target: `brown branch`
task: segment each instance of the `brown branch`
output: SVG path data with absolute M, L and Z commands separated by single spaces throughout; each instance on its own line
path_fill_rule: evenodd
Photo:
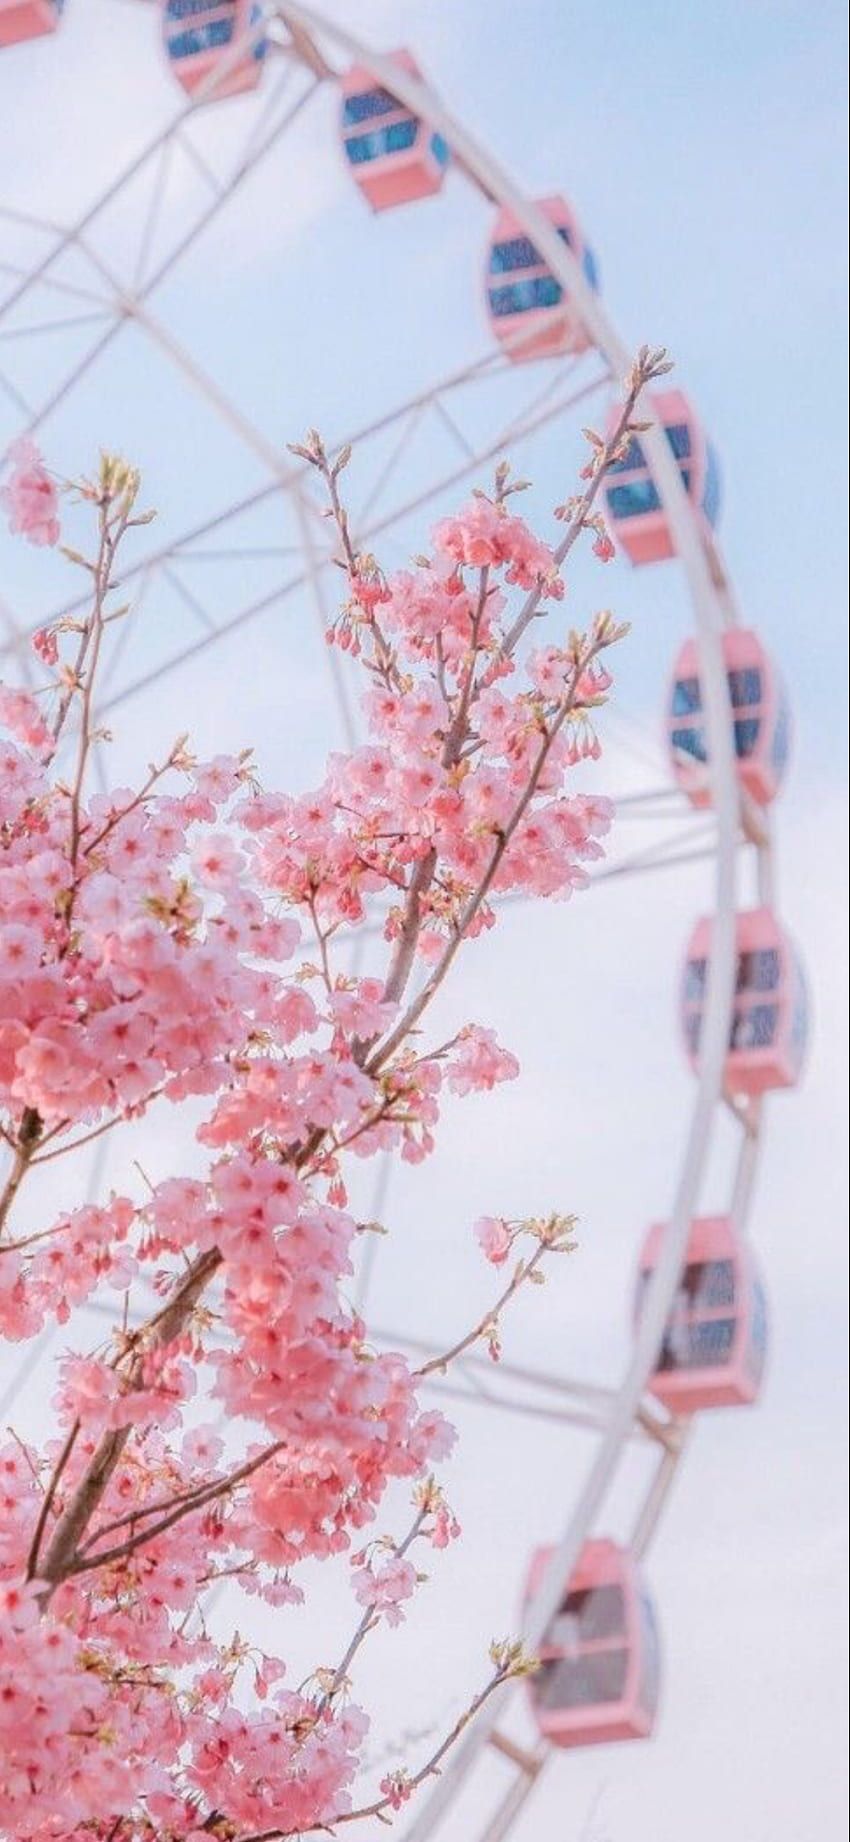
M 42 1121 L 37 1111 L 31 1107 L 25 1107 L 22 1113 L 17 1138 L 14 1142 L 14 1153 L 12 1165 L 0 1196 L 0 1235 L 6 1225 L 15 1199 L 32 1160 L 42 1133 Z
M 28 1556 L 26 1574 L 28 1580 L 32 1579 L 35 1573 L 43 1535 L 61 1477 L 70 1458 L 80 1430 L 80 1422 L 77 1418 L 73 1423 L 52 1474 L 40 1508 Z
M 103 1433 L 81 1479 L 58 1521 L 45 1557 L 36 1576 L 45 1582 L 51 1592 L 67 1574 L 77 1556 L 80 1540 L 102 1498 L 132 1430 L 132 1424 Z M 144 1354 L 166 1345 L 175 1338 L 188 1320 L 200 1295 L 221 1262 L 221 1254 L 215 1249 L 204 1253 L 195 1260 L 171 1300 L 148 1323 L 138 1340 L 131 1381 L 139 1379 Z
M 420 930 L 422 901 L 430 886 L 437 860 L 436 850 L 432 845 L 419 860 L 410 880 L 401 927 L 390 963 L 383 990 L 383 1000 L 388 1003 L 398 1002 L 403 995 L 413 962 Z

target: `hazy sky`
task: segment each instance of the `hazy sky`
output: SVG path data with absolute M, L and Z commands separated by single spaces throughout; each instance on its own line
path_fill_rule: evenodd
M 844 528 L 846 501 L 843 8 L 817 0 L 646 0 L 523 0 L 359 0 L 357 24 L 377 45 L 410 44 L 451 105 L 532 194 L 561 189 L 575 202 L 598 255 L 605 299 L 624 338 L 666 343 L 719 448 L 725 481 L 722 539 L 743 610 L 779 657 L 795 706 L 796 746 L 789 786 L 777 815 L 780 908 L 801 945 L 813 992 L 813 1045 L 803 1091 L 773 1103 L 752 1224 L 771 1305 L 771 1357 L 759 1410 L 704 1417 L 647 1564 L 665 1649 L 664 1697 L 655 1741 L 555 1760 L 514 1833 L 526 1842 L 829 1842 L 846 1809 L 841 1746 L 844 1665 L 844 1369 L 847 1216 L 843 1148 L 846 1076 Z M 693 1090 L 676 1039 L 675 991 L 681 947 L 711 888 L 703 865 L 686 872 L 614 883 L 564 907 L 513 910 L 469 959 L 443 1016 L 493 1023 L 524 1064 L 519 1084 L 449 1111 L 433 1163 L 392 1178 L 371 1301 L 375 1322 L 450 1338 L 491 1295 L 469 1228 L 479 1213 L 575 1208 L 582 1220 L 580 1250 L 549 1288 L 520 1306 L 505 1334 L 508 1358 L 612 1383 L 626 1359 L 633 1264 L 646 1224 L 668 1211 Z M 155 300 L 155 310 L 274 443 L 354 427 L 488 349 L 479 271 L 489 212 L 453 175 L 441 200 L 373 221 L 355 196 L 333 140 L 333 98 L 324 94 Z M 460 1451 L 446 1475 L 468 1538 L 438 1564 L 406 1630 L 377 1644 L 356 1685 L 380 1713 L 375 1748 L 445 1724 L 479 1676 L 486 1638 L 511 1627 L 529 1547 L 558 1533 L 593 1450 L 585 1433 L 463 1406 Z M 159 58 L 155 9 L 127 0 L 71 0 L 57 39 L 0 57 L 0 198 L 62 221 L 101 191 L 174 110 L 175 89 Z M 310 781 L 339 735 L 324 659 L 305 600 L 270 612 L 127 708 L 116 753 L 123 769 L 146 761 L 191 721 L 200 750 L 257 742 L 266 781 Z M 140 460 L 165 530 L 180 530 L 258 483 L 263 469 L 132 330 L 42 433 L 55 464 L 79 471 L 102 442 Z M 677 568 L 634 572 L 575 570 L 574 617 L 603 595 L 633 619 L 596 784 L 618 792 L 661 775 L 657 726 L 665 675 L 690 618 Z M 0 341 L 0 441 L 17 416 L 2 376 L 39 398 L 59 361 L 47 339 Z M 574 424 L 522 450 L 541 515 L 568 489 L 579 448 Z M 51 563 L 5 549 L 0 595 L 23 621 L 33 605 L 73 592 Z M 320 1638 L 295 1615 L 279 1641 L 301 1664 L 334 1655 L 350 1615 L 342 1584 L 324 1606 Z M 153 604 L 130 640 L 124 666 L 154 663 L 189 613 L 174 599 Z M 267 564 L 210 567 L 205 589 L 216 612 L 265 589 Z M 445 464 L 445 433 L 427 423 L 406 463 L 410 497 Z M 129 192 L 100 233 L 99 250 L 120 267 L 145 199 Z M 493 1780 L 486 1773 L 444 1832 L 451 1842 L 471 1842 Z M 187 1152 L 172 1119 L 145 1154 L 156 1172 Z M 722 1207 L 730 1146 L 722 1133 L 703 1207 Z M 430 510 L 388 540 L 392 560 L 425 543 Z M 611 1528 L 624 1529 L 639 1472 L 632 1464 L 610 1508 Z M 0 221 L 0 260 L 19 261 L 23 234 Z M 15 1425 L 40 1424 L 32 1386 L 15 1406 Z M 239 103 L 220 109 L 222 143 L 244 121 Z M 364 450 L 351 481 L 364 494 L 370 477 Z M 324 11 L 350 21 L 355 9 L 327 0 Z M 179 170 L 187 210 L 197 179 Z

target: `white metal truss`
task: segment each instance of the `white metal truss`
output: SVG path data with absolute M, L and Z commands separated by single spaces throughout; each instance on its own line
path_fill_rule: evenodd
M 174 335 L 153 303 L 159 288 L 259 163 L 269 157 L 322 84 L 353 60 L 444 136 L 468 182 L 489 200 L 512 211 L 577 306 L 594 342 L 589 358 L 540 371 L 528 365 L 528 399 L 482 435 L 480 416 L 470 428 L 464 410 L 473 392 L 488 396 L 509 360 L 495 352 L 441 380 L 366 427 L 339 437 L 376 456 L 372 482 L 353 518 L 358 544 L 371 543 L 510 447 L 516 449 L 627 372 L 631 356 L 569 249 L 537 208 L 425 83 L 313 8 L 287 2 L 267 6 L 273 50 L 271 79 L 240 140 L 221 150 L 216 111 L 189 103 L 71 228 L 0 210 L 18 249 L 0 262 L 10 285 L 0 304 L 0 398 L 10 404 L 16 429 L 41 427 L 130 323 L 141 329 L 261 464 L 265 483 L 140 559 L 123 576 L 140 597 L 153 585 L 183 610 L 190 632 L 150 666 L 116 673 L 102 707 L 112 709 L 274 606 L 308 589 L 323 620 L 329 547 L 307 468 L 291 463 Z M 736 860 L 741 849 L 754 853 L 761 899 L 773 888 L 772 846 L 767 818 L 740 801 L 721 633 L 736 617 L 734 597 L 719 548 L 700 531 L 663 430 L 654 424 L 642 438 L 663 503 L 693 610 L 704 696 L 712 797 L 711 814 L 686 826 L 689 808 L 666 786 L 623 796 L 621 818 L 665 820 L 664 840 L 630 849 L 596 879 L 678 866 L 709 854 L 714 862 L 714 923 L 697 1084 L 664 1240 L 628 1363 L 615 1388 L 603 1389 L 502 1363 L 498 1374 L 468 1355 L 455 1381 L 437 1384 L 491 1410 L 570 1420 L 593 1436 L 593 1453 L 574 1501 L 565 1503 L 562 1536 L 526 1620 L 525 1639 L 534 1649 L 558 1608 L 584 1541 L 596 1526 L 628 1447 L 637 1439 L 658 1455 L 634 1524 L 633 1545 L 642 1554 L 651 1540 L 690 1431 L 688 1423 L 663 1416 L 645 1395 L 683 1264 L 691 1219 L 698 1212 L 717 1121 L 729 1111 L 722 1087 L 735 979 Z M 512 1775 L 501 1803 L 480 1831 L 481 1842 L 506 1838 L 548 1760 L 545 1747 L 529 1752 L 504 1730 L 512 1686 L 507 1684 L 470 1726 L 407 1826 L 407 1842 L 434 1837 L 487 1746 L 506 1760 Z M 263 595 L 224 608 L 209 592 L 209 566 L 257 552 L 260 545 L 274 576 Z M 744 1230 L 758 1156 L 762 1108 L 734 1109 L 740 1145 L 727 1210 Z M 429 417 L 439 421 L 446 439 L 445 468 L 407 499 L 399 487 L 408 446 Z M 42 394 L 21 378 L 20 356 L 34 341 L 41 347 L 67 340 L 67 355 Z M 112 209 L 133 195 L 140 199 L 132 248 L 117 261 L 109 237 Z M 173 209 L 170 183 L 181 163 L 198 176 L 192 208 Z M 3 609 L 0 652 L 28 654 L 25 626 Z M 332 686 L 347 735 L 354 731 L 339 679 Z

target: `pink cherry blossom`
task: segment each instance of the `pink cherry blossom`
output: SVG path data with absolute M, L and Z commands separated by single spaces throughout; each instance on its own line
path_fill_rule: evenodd
M 397 1811 L 402 1808 L 412 1795 L 413 1787 L 405 1770 L 401 1768 L 384 1777 L 380 1782 L 380 1790 L 392 1809 Z
M 475 1225 L 475 1234 L 485 1256 L 493 1265 L 501 1265 L 506 1261 L 512 1244 L 512 1237 L 507 1224 L 502 1218 L 488 1217 L 481 1217 Z
M 564 899 L 583 886 L 613 817 L 608 801 L 570 786 L 573 764 L 598 752 L 597 709 L 611 682 L 590 644 L 580 660 L 560 629 L 526 656 L 507 645 L 513 618 L 528 592 L 557 604 L 565 588 L 551 549 L 498 495 L 477 498 L 437 527 L 432 555 L 388 578 L 370 558 L 352 562 L 333 636 L 363 674 L 366 736 L 298 793 L 262 790 L 249 752 L 195 762 L 184 739 L 127 784 L 98 789 L 71 665 L 80 638 L 59 623 L 36 634 L 39 690 L 0 686 L 0 1153 L 0 1333 L 22 1345 L 58 1326 L 51 1436 L 0 1444 L 0 1830 L 25 1842 L 174 1842 L 327 1829 L 352 1809 L 367 1719 L 327 1687 L 327 1666 L 309 1678 L 204 1614 L 216 1582 L 267 1607 L 268 1642 L 287 1647 L 285 1608 L 311 1604 L 313 1564 L 352 1560 L 354 1595 L 368 1627 L 398 1625 L 421 1578 L 409 1550 L 420 1538 L 441 1552 L 461 1531 L 433 1476 L 456 1437 L 404 1354 L 379 1347 L 351 1297 L 365 1224 L 347 1205 L 354 1163 L 390 1154 L 417 1166 L 432 1154 L 445 1104 L 517 1078 L 517 1059 L 485 1023 L 467 1021 L 449 981 L 455 955 L 497 925 L 504 894 Z M 35 449 L 18 447 L 2 495 L 14 527 L 39 545 L 58 539 L 57 492 Z M 85 1201 L 75 1191 L 91 1139 L 109 1133 L 123 1189 Z M 64 1160 L 61 1205 L 29 1207 L 30 1177 L 42 1158 Z M 487 1260 L 502 1266 L 521 1227 L 493 1215 L 474 1229 Z M 413 1501 L 417 1517 L 407 1538 L 374 1533 L 391 1491 Z M 151 1171 L 138 1168 L 127 1123 L 150 1119 Z M 437 1034 L 421 991 L 429 975 L 452 1021 Z M 403 1769 L 383 1780 L 382 1797 L 397 1810 L 411 1791 Z M 351 950 L 364 920 L 370 957 L 360 969 Z M 185 1166 L 177 1158 L 181 1119 L 195 1134 Z
M 447 1505 L 443 1503 L 437 1509 L 429 1538 L 432 1545 L 439 1550 L 447 1548 L 453 1540 L 459 1539 L 462 1532 L 460 1524 Z
M 395 1626 L 403 1621 L 402 1603 L 412 1596 L 417 1582 L 417 1574 L 413 1563 L 396 1556 L 376 1568 L 364 1566 L 353 1575 L 355 1595 L 360 1604 L 384 1615 L 388 1624 Z
M 470 1025 L 461 1032 L 457 1050 L 452 1059 L 449 1084 L 455 1093 L 463 1094 L 478 1090 L 488 1090 L 500 1082 L 515 1079 L 519 1073 L 519 1064 L 513 1055 L 499 1046 L 493 1031 Z
M 0 489 L 0 495 L 13 533 L 21 535 L 37 546 L 55 545 L 59 540 L 58 494 L 37 447 L 29 438 L 22 437 L 8 450 L 6 458 L 11 464 L 11 471 Z

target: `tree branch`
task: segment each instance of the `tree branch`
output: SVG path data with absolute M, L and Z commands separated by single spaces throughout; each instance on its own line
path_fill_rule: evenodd
M 133 1428 L 128 1425 L 103 1434 L 81 1479 L 59 1519 L 44 1559 L 35 1576 L 47 1584 L 50 1593 L 68 1573 L 77 1555 L 80 1540 L 99 1504 Z M 171 1342 L 189 1319 L 198 1299 L 221 1262 L 221 1254 L 215 1249 L 198 1256 L 171 1300 L 147 1324 L 137 1338 L 131 1381 L 138 1380 L 144 1355 Z

